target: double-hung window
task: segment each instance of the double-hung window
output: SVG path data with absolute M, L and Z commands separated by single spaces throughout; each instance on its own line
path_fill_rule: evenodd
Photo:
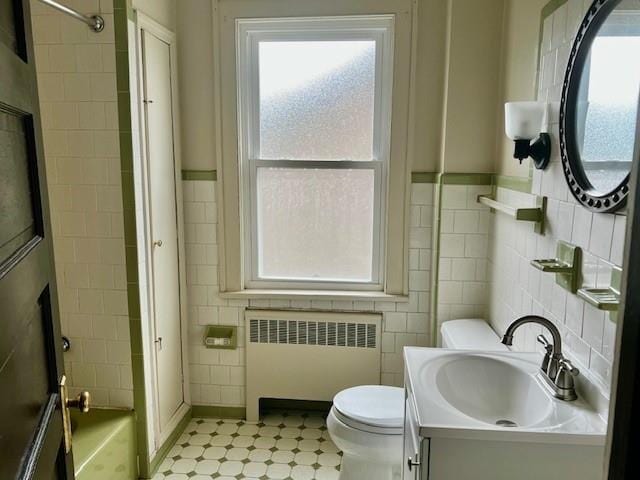
M 385 214 L 390 150 L 391 100 L 393 69 L 393 15 L 367 16 L 261 19 L 240 19 L 236 20 L 239 148 L 244 249 L 243 253 L 245 288 L 271 288 L 384 290 Z

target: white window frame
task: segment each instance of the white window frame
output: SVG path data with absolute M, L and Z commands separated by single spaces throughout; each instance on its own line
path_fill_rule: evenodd
M 251 289 L 357 290 L 370 291 L 383 291 L 385 286 L 385 257 L 386 205 L 388 174 L 390 155 L 393 78 L 394 15 L 355 15 L 349 16 L 243 19 L 236 19 L 236 62 L 238 85 L 238 148 L 241 176 L 241 205 L 244 248 L 244 288 Z M 260 41 L 328 41 L 368 40 L 376 42 L 373 149 L 373 159 L 366 161 L 329 160 L 265 160 L 259 158 L 259 57 L 258 46 Z M 259 278 L 259 269 L 257 198 L 257 171 L 259 167 L 315 169 L 360 169 L 373 170 L 375 178 L 374 185 L 372 279 L 366 282 L 356 282 L 337 279 L 318 280 L 314 279 Z

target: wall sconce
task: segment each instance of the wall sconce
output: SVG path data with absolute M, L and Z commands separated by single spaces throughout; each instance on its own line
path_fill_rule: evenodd
M 544 170 L 549 163 L 551 152 L 551 138 L 547 132 L 548 104 L 541 102 L 507 102 L 505 106 L 505 128 L 507 137 L 515 141 L 514 158 L 519 159 L 521 164 L 524 159 L 531 157 L 536 168 Z

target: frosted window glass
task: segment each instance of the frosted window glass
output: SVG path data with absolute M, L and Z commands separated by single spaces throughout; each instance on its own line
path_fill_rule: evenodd
M 266 278 L 353 281 L 372 281 L 374 210 L 374 170 L 258 168 L 257 189 L 259 264 L 259 277 Z
M 375 41 L 260 41 L 259 46 L 260 149 L 259 157 L 265 159 L 332 160 L 373 160 L 375 76 Z

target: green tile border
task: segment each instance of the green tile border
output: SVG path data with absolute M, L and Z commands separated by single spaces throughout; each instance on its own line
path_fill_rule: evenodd
M 246 419 L 246 407 L 213 406 L 201 405 L 192 405 L 191 409 L 192 417 L 197 418 L 211 418 L 234 419 Z
M 150 462 L 149 469 L 149 477 L 152 477 L 157 471 L 160 465 L 168 452 L 176 442 L 178 438 L 184 431 L 192 416 L 192 409 L 189 408 L 173 431 L 158 449 Z
M 411 177 L 411 184 L 430 183 L 436 183 L 437 179 L 438 173 L 434 172 L 412 172 Z
M 440 249 L 442 208 L 443 174 L 438 174 L 435 187 L 434 216 L 434 222 L 432 236 L 432 246 L 431 293 L 431 312 L 430 316 L 431 324 L 431 346 L 437 347 L 438 329 L 438 309 L 439 287 L 439 281 Z
M 550 0 L 542 9 L 541 14 L 543 21 L 569 0 Z
M 440 174 L 440 183 L 447 185 L 492 185 L 494 174 L 490 173 L 445 173 Z
M 136 210 L 134 190 L 132 124 L 131 126 L 131 103 L 129 77 L 129 61 L 128 20 L 135 20 L 135 14 L 126 0 L 114 0 L 114 23 L 118 117 L 123 213 L 125 253 L 131 356 L 132 364 L 133 399 L 136 422 L 136 433 L 138 464 L 138 474 L 140 478 L 149 478 L 149 458 L 147 424 L 147 409 L 142 341 L 142 330 L 138 268 Z
M 217 181 L 217 170 L 193 170 L 183 169 L 181 172 L 181 177 L 183 181 Z
M 452 173 L 424 172 L 411 172 L 411 184 L 433 184 L 437 183 L 442 179 L 443 184 L 456 185 L 496 185 L 500 187 L 527 193 L 531 192 L 532 178 L 499 175 L 490 173 Z M 217 181 L 217 170 L 203 170 L 183 169 L 181 173 L 181 177 L 183 181 Z
M 493 180 L 493 185 L 496 187 L 512 190 L 525 193 L 531 193 L 532 187 L 532 177 L 521 177 L 498 175 L 494 175 Z

